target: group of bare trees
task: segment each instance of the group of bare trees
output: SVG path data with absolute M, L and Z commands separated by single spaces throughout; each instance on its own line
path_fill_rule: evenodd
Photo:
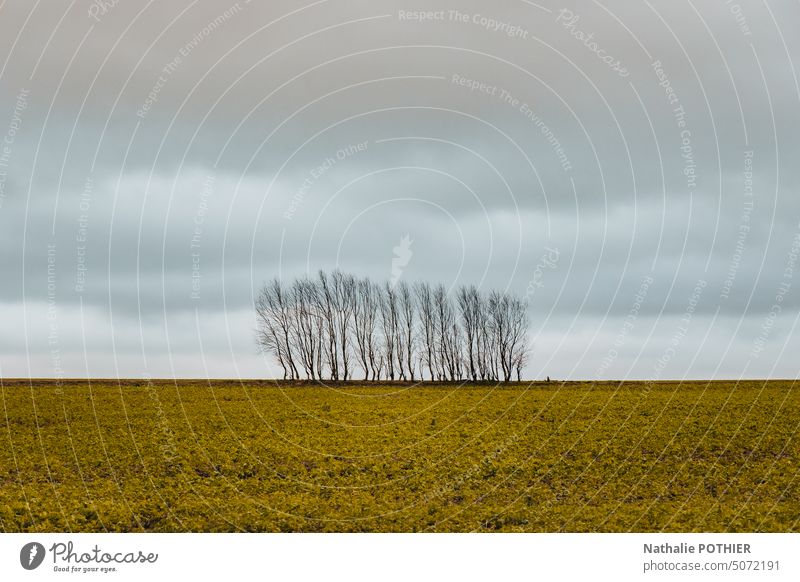
M 317 277 L 296 279 L 288 285 L 276 278 L 265 285 L 256 300 L 259 346 L 276 359 L 283 369 L 284 379 L 316 379 L 349 380 L 359 371 L 364 380 L 510 381 L 515 375 L 519 381 L 529 353 L 527 305 L 520 299 L 500 292 L 481 293 L 473 286 L 461 286 L 453 298 L 441 284 L 434 286 L 426 282 L 410 285 L 404 282 L 380 284 L 337 271 L 330 274 L 320 271 Z

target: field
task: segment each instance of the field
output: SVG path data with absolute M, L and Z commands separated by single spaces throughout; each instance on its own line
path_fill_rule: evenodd
M 504 385 L 320 385 L 263 381 L 62 381 L 2 380 L 0 419 L 0 529 L 7 532 L 32 531 L 531 531 L 800 531 L 800 392 L 793 382 L 602 383 L 528 383 Z

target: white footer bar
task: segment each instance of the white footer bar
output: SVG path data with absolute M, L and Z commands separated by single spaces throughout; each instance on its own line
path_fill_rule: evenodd
M 189 579 L 252 580 L 326 580 L 366 581 L 401 580 L 636 580 L 800 580 L 800 534 L 0 534 L 0 580 L 134 580 Z

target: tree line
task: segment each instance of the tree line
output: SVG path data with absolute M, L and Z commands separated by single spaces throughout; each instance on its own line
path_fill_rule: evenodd
M 514 375 L 519 382 L 530 351 L 527 334 L 529 323 L 526 303 L 518 297 L 496 291 L 484 293 L 473 286 L 462 286 L 451 296 L 442 284 L 397 282 L 379 284 L 367 278 L 358 278 L 337 270 L 329 274 L 321 270 L 316 277 L 303 277 L 288 283 L 276 278 L 263 286 L 256 299 L 257 339 L 260 348 L 271 355 L 283 369 L 284 379 L 351 380 L 358 373 L 365 380 L 511 381 Z

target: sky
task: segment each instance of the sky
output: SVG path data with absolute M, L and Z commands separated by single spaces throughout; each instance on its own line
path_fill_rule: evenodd
M 500 2 L 276 1 L 271 2 L 80 0 L 57 4 L 6 0 L 0 9 L 0 377 L 273 377 L 279 370 L 256 348 L 253 300 L 263 282 L 336 268 L 378 280 L 423 280 L 514 292 L 528 301 L 533 352 L 525 377 L 579 379 L 796 378 L 800 287 L 799 109 L 800 5 L 793 1 Z

